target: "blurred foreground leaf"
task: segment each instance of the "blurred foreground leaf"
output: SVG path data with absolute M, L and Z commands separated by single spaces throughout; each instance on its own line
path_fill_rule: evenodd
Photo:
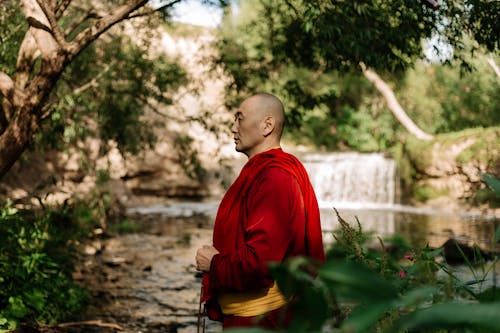
M 471 328 L 480 329 L 484 329 L 490 332 L 500 332 L 500 322 L 498 319 L 500 312 L 500 302 L 484 304 L 470 304 L 448 303 L 434 305 L 426 309 L 418 310 L 400 318 L 394 325 L 392 332 L 399 332 L 400 330 L 419 331 L 427 332 L 427 330 L 432 329 Z

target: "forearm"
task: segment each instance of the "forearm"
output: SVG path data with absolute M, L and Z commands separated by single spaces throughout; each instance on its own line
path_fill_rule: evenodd
M 231 254 L 218 254 L 213 257 L 210 267 L 210 285 L 213 290 L 222 291 L 239 291 L 260 289 L 269 285 L 273 279 L 269 276 L 266 263 L 261 262 L 257 255 L 247 248 L 243 250 L 239 250 Z

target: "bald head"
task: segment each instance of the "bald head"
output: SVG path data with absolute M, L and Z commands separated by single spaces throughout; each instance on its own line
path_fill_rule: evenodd
M 251 106 L 253 112 L 257 113 L 258 117 L 262 119 L 268 116 L 274 117 L 275 122 L 274 136 L 275 135 L 280 139 L 283 132 L 285 121 L 285 117 L 284 108 L 283 104 L 279 98 L 271 94 L 267 93 L 258 93 L 246 99 L 243 103 L 249 102 Z
M 259 153 L 274 148 L 280 147 L 280 141 L 285 121 L 285 118 L 283 105 L 277 97 L 266 93 L 261 93 L 252 96 L 244 100 L 239 107 L 235 114 L 235 120 L 231 129 L 234 136 L 236 146 L 236 150 L 245 154 L 250 158 Z

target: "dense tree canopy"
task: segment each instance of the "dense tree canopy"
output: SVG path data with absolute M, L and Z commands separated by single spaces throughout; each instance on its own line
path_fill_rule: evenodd
M 147 31 L 153 31 L 163 23 L 157 16 L 151 16 L 158 8 L 165 13 L 179 0 L 159 2 L 160 8 L 149 7 L 147 0 L 112 2 L 77 1 L 19 0 L 2 3 L 0 10 L 0 103 L 0 176 L 4 175 L 36 136 L 43 136 L 43 132 L 51 133 L 45 139 L 56 141 L 62 138 L 66 141 L 95 128 L 102 138 L 115 140 L 123 150 L 134 150 L 151 137 L 138 120 L 152 99 L 158 103 L 171 101 L 168 92 L 184 82 L 185 75 L 176 64 L 161 54 L 152 54 L 150 45 L 152 36 L 147 36 Z M 131 19 L 147 27 L 131 39 L 115 24 Z M 110 33 L 98 40 L 109 29 Z
M 438 2 L 440 6 L 432 6 L 428 1 L 309 1 L 293 0 L 280 2 L 261 0 L 257 1 L 240 1 L 238 15 L 227 13 L 218 47 L 221 53 L 218 61 L 233 78 L 228 103 L 234 105 L 241 96 L 260 90 L 274 91 L 285 99 L 293 128 L 294 137 L 307 138 L 330 149 L 341 148 L 345 145 L 355 149 L 370 150 L 383 150 L 398 140 L 400 126 L 385 115 L 385 103 L 361 74 L 361 64 L 375 70 L 383 77 L 397 85 L 393 87 L 398 98 L 415 104 L 418 93 L 430 84 L 425 97 L 434 101 L 436 109 L 427 110 L 417 105 L 406 110 L 409 115 L 431 133 L 462 129 L 468 126 L 486 126 L 498 120 L 494 99 L 498 94 L 497 78 L 491 68 L 484 67 L 487 52 L 498 53 L 498 1 L 454 1 Z M 422 71 L 425 66 L 434 67 L 436 71 L 450 77 L 439 79 L 441 84 L 421 81 L 419 86 L 408 81 L 407 76 L 414 71 Z M 466 102 L 457 113 L 457 103 L 446 100 L 455 94 L 455 87 L 468 84 L 467 100 L 482 99 L 480 112 L 476 112 L 473 103 Z M 441 63 L 429 63 L 440 59 L 449 65 L 449 70 L 440 69 Z M 425 57 L 433 47 L 435 53 L 432 59 Z M 474 98 L 470 88 L 472 81 L 476 82 Z M 478 70 L 475 74 L 463 70 L 474 68 Z M 471 112 L 466 122 L 463 113 Z M 429 120 L 429 114 L 433 114 L 437 117 Z M 461 81 L 465 76 L 470 84 Z M 438 96 L 433 92 L 443 92 Z

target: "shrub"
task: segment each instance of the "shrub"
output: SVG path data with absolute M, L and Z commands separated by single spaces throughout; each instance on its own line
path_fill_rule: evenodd
M 296 302 L 292 303 L 294 314 L 290 327 L 285 331 L 290 333 L 317 332 L 480 332 L 500 332 L 500 322 L 496 319 L 500 310 L 500 296 L 495 285 L 491 288 L 481 292 L 474 291 L 471 287 L 474 283 L 481 283 L 485 277 L 478 275 L 476 281 L 463 282 L 450 273 L 445 263 L 436 260 L 443 249 L 412 249 L 404 242 L 396 238 L 392 244 L 402 247 L 389 253 L 381 240 L 381 250 L 368 249 L 366 245 L 370 237 L 363 232 L 359 223 L 357 228 L 350 225 L 337 214 L 341 228 L 335 232 L 336 242 L 328 253 L 327 263 L 321 264 L 304 257 L 294 258 L 284 263 L 271 265 L 271 271 L 286 297 L 296 296 Z M 267 331 L 258 329 L 250 329 L 237 332 L 263 333 Z M 496 244 L 500 238 L 500 227 L 499 227 L 491 244 Z M 496 265 L 499 258 L 495 258 L 492 267 Z M 438 272 L 443 272 L 441 278 Z
M 85 291 L 72 281 L 72 274 L 77 240 L 85 235 L 85 229 L 73 222 L 73 216 L 75 209 L 66 204 L 58 209 L 44 209 L 38 212 L 21 209 L 15 209 L 7 202 L 0 211 L 0 333 L 17 328 L 21 322 L 31 325 L 42 324 L 53 324 L 76 315 L 83 307 L 88 297 Z

